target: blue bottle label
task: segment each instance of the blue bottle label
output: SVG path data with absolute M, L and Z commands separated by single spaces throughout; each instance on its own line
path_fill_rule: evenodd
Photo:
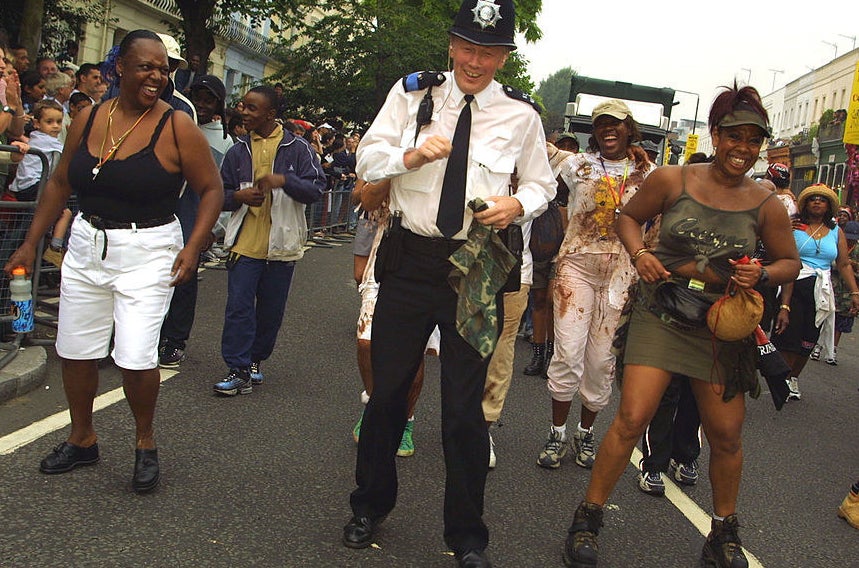
M 12 303 L 15 318 L 12 323 L 12 328 L 15 333 L 25 333 L 33 331 L 34 324 L 33 302 L 31 298 L 30 300 L 14 301 Z

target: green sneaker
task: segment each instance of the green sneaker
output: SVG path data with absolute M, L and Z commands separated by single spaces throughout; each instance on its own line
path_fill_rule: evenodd
M 361 416 L 356 424 L 353 428 L 352 433 L 354 441 L 357 444 L 360 438 L 360 433 L 363 417 L 363 411 Z
M 402 457 L 408 457 L 413 455 L 415 451 L 413 437 L 414 421 L 412 420 L 408 420 L 402 436 L 401 442 L 396 455 Z

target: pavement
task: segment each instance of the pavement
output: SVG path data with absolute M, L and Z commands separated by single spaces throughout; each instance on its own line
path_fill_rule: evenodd
M 397 459 L 400 488 L 397 505 L 379 531 L 373 548 L 355 551 L 340 544 L 343 525 L 350 519 L 349 494 L 355 487 L 355 445 L 350 432 L 362 409 L 355 357 L 355 324 L 360 303 L 352 276 L 351 246 L 310 249 L 297 266 L 282 330 L 273 356 L 263 364 L 266 383 L 245 397 L 214 396 L 211 385 L 227 373 L 219 353 L 226 294 L 226 271 L 203 271 L 197 315 L 186 361 L 163 379 L 155 421 L 163 483 L 146 497 L 133 494 L 130 487 L 134 456 L 134 423 L 122 393 L 122 374 L 109 360 L 101 368 L 95 419 L 102 462 L 57 477 L 38 474 L 38 462 L 68 435 L 68 414 L 55 350 L 47 345 L 47 377 L 41 387 L 0 405 L 0 567 L 87 566 L 354 568 L 452 568 L 456 564 L 442 540 L 444 460 L 441 444 L 439 359 L 427 358 L 426 378 L 416 412 L 415 456 Z M 738 508 L 744 545 L 753 558 L 752 568 L 820 568 L 859 566 L 859 533 L 836 516 L 836 509 L 857 477 L 857 449 L 852 439 L 859 396 L 859 332 L 843 337 L 837 367 L 810 361 L 801 378 L 802 400 L 776 412 L 768 393 L 748 400 L 743 440 L 745 459 Z M 499 465 L 488 475 L 484 517 L 490 530 L 489 555 L 497 568 L 561 567 L 561 549 L 575 506 L 582 497 L 591 475 L 568 456 L 558 470 L 541 469 L 535 462 L 549 429 L 551 405 L 545 381 L 520 374 L 530 357 L 529 345 L 520 338 L 516 345 L 514 375 L 501 421 L 492 428 Z M 712 507 L 711 486 L 708 478 L 709 448 L 705 443 L 700 460 L 702 476 L 697 486 L 677 488 L 661 500 L 639 492 L 635 464 L 628 465 L 606 507 L 606 525 L 600 535 L 600 568 L 697 566 Z M 619 395 L 615 388 L 608 407 L 596 418 L 595 430 L 599 446 L 616 411 Z M 574 427 L 580 413 L 576 401 L 567 427 Z
M 38 346 L 17 347 L 17 353 L 4 367 L 0 368 L 0 404 L 23 395 L 41 386 L 47 377 L 47 353 L 44 347 Z M 11 356 L 11 350 L 16 349 L 14 345 L 8 344 L 10 351 L 0 351 L 1 356 Z

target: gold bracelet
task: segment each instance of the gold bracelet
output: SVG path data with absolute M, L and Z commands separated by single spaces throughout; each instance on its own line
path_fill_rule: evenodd
M 648 247 L 642 247 L 631 254 L 631 260 L 634 265 L 644 254 L 653 252 Z
M 785 304 L 781 304 L 779 308 L 785 310 L 790 313 L 791 309 L 790 305 Z
M 854 291 L 850 292 L 851 297 L 853 295 L 859 295 L 859 291 Z

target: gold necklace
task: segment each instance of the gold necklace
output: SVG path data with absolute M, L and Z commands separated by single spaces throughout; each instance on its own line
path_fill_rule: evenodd
M 113 102 L 109 111 L 105 134 L 103 138 L 100 150 L 99 155 L 103 156 L 99 162 L 92 170 L 94 181 L 101 170 L 108 160 L 113 158 L 120 146 L 131 133 L 140 123 L 153 107 L 148 107 L 126 132 L 119 137 L 115 142 L 111 133 L 112 117 L 118 105 L 118 97 Z M 109 134 L 113 144 L 105 155 L 104 148 Z

